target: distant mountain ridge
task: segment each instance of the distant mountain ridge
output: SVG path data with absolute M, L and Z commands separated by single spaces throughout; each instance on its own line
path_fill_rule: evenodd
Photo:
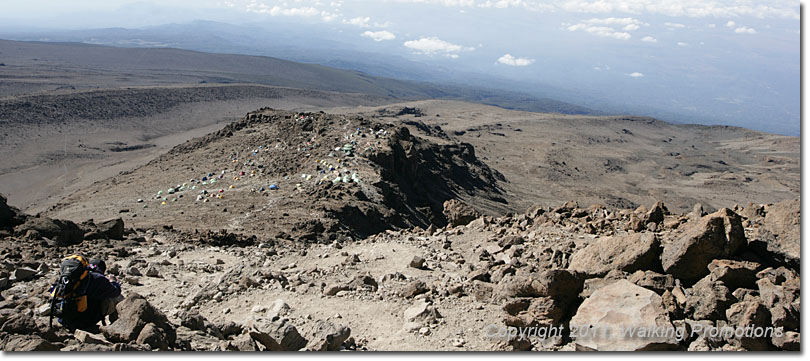
M 169 48 L 124 48 L 78 43 L 24 42 L 0 40 L 0 62 L 7 65 L 0 69 L 0 74 L 11 70 L 20 75 L 42 71 L 41 67 L 59 66 L 74 71 L 83 70 L 113 74 L 125 74 L 126 78 L 118 77 L 117 86 L 128 86 L 127 78 L 133 78 L 132 84 L 141 86 L 204 83 L 248 83 L 306 89 L 351 93 L 360 93 L 402 100 L 435 99 L 462 100 L 520 110 L 572 114 L 598 114 L 599 112 L 583 107 L 551 99 L 536 97 L 521 93 L 459 85 L 443 85 L 424 82 L 406 81 L 374 76 L 362 72 L 338 69 L 320 65 L 299 63 L 265 56 L 219 54 Z M 82 88 L 80 82 L 55 78 L 62 87 Z M 16 78 L 3 80 L 7 85 L 20 80 Z

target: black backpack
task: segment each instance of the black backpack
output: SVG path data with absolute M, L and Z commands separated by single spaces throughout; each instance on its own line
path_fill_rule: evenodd
M 73 255 L 64 259 L 61 264 L 59 277 L 53 285 L 51 297 L 51 308 L 49 325 L 52 326 L 53 317 L 58 317 L 62 324 L 68 326 L 75 323 L 83 314 L 87 309 L 87 296 L 86 294 L 87 282 L 82 282 L 88 277 L 88 261 L 80 255 Z

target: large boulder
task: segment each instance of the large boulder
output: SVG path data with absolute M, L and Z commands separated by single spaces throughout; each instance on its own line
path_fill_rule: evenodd
M 712 280 L 723 282 L 727 287 L 733 291 L 739 288 L 752 288 L 757 280 L 756 274 L 762 267 L 759 263 L 748 261 L 742 261 L 722 259 L 715 259 L 708 266 Z
M 78 244 L 83 240 L 84 232 L 78 225 L 70 221 L 53 219 L 45 217 L 28 217 L 24 223 L 14 227 L 15 234 L 19 236 L 25 236 L 27 233 L 32 232 L 42 237 L 48 238 L 54 241 L 56 246 L 68 246 Z
M 16 335 L 9 338 L 5 343 L 5 345 L 0 345 L 4 352 L 19 352 L 42 351 L 59 351 L 64 345 L 60 343 L 53 343 L 35 335 Z
M 288 319 L 284 318 L 276 320 L 272 320 L 264 318 L 260 318 L 249 321 L 248 325 L 248 332 L 251 338 L 261 345 L 268 351 L 297 351 L 306 346 L 308 341 L 300 334 L 296 328 Z
M 728 209 L 725 208 L 703 217 L 689 228 L 678 238 L 673 240 L 665 245 L 661 257 L 662 265 L 665 272 L 677 278 L 690 283 L 698 280 L 709 273 L 707 266 L 713 259 L 729 257 L 736 253 L 739 248 L 747 243 L 740 216 Z
M 550 297 L 561 301 L 568 302 L 578 297 L 579 293 L 582 291 L 583 281 L 582 277 L 574 271 L 563 269 L 554 269 L 552 270 L 547 270 L 537 275 L 528 276 L 518 275 L 505 278 L 499 285 L 498 296 L 499 299 L 507 299 L 517 297 Z
M 696 320 L 715 320 L 724 319 L 726 310 L 735 300 L 731 291 L 723 282 L 712 280 L 711 276 L 707 276 L 696 283 L 688 293 L 685 306 L 686 312 Z
M 749 246 L 753 251 L 770 262 L 779 265 L 785 265 L 795 270 L 799 270 L 801 251 L 801 232 L 800 217 L 801 206 L 799 198 L 794 200 L 788 200 L 765 207 L 766 214 L 761 226 L 757 228 L 755 234 L 750 241 Z
M 730 325 L 738 328 L 745 328 L 751 326 L 765 329 L 771 326 L 770 314 L 765 306 L 761 303 L 759 298 L 755 296 L 747 296 L 745 299 L 732 305 L 725 311 L 726 317 Z M 761 337 L 749 336 L 744 335 L 741 337 L 735 337 L 730 340 L 736 345 L 752 351 L 764 351 L 768 349 L 770 339 Z
M 449 225 L 454 226 L 459 226 L 468 224 L 480 216 L 478 212 L 470 206 L 462 202 L 455 199 L 451 199 L 443 202 L 443 213 L 447 220 Z
M 104 234 L 108 239 L 122 240 L 124 237 L 124 221 L 120 218 L 116 218 L 108 220 L 95 224 L 99 233 Z
M 321 320 L 316 323 L 313 333 L 313 337 L 308 348 L 309 350 L 318 351 L 338 351 L 341 349 L 342 345 L 351 335 L 351 330 L 349 327 L 338 325 L 328 321 Z
M 618 351 L 671 350 L 680 344 L 675 336 L 664 334 L 659 330 L 675 330 L 663 305 L 661 297 L 654 292 L 638 286 L 626 280 L 619 280 L 596 291 L 581 304 L 570 322 L 571 336 L 579 350 Z
M 592 277 L 602 277 L 613 269 L 627 272 L 633 272 L 639 270 L 650 270 L 659 268 L 658 261 L 661 250 L 659 241 L 653 233 L 635 233 L 626 235 L 614 236 L 595 240 L 589 245 L 573 254 L 568 268 Z
M 100 328 L 106 338 L 111 341 L 118 343 L 127 343 L 134 341 L 141 343 L 145 342 L 151 346 L 163 349 L 164 341 L 170 347 L 175 346 L 176 336 L 175 326 L 171 324 L 163 313 L 152 305 L 141 295 L 132 293 L 116 306 L 118 317 L 112 324 Z M 151 324 L 148 329 L 144 332 L 145 327 Z

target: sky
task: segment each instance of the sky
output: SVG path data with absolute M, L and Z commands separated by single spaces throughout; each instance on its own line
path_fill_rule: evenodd
M 94 0 L 86 1 L 4 0 L 0 22 L 8 27 L 37 25 L 54 28 L 144 27 L 202 19 L 236 24 L 277 23 L 324 28 L 324 37 L 336 37 L 364 51 L 401 56 L 408 59 L 513 80 L 517 90 L 531 89 L 533 83 L 563 88 L 587 97 L 601 99 L 615 109 L 633 111 L 656 109 L 684 120 L 737 125 L 785 134 L 799 135 L 800 11 L 798 0 L 546 0 L 386 0 L 381 1 L 255 0 L 198 0 L 156 1 Z

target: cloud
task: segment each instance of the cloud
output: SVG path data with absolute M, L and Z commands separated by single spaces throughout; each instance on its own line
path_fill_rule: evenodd
M 309 6 L 300 7 L 296 8 L 292 7 L 283 7 L 276 5 L 271 7 L 262 2 L 252 1 L 245 6 L 245 11 L 262 14 L 267 14 L 273 16 L 302 16 L 307 17 L 320 15 L 321 11 L 313 7 Z M 227 6 L 234 7 L 233 2 Z
M 350 19 L 346 19 L 342 20 L 343 24 L 353 25 L 363 27 L 369 27 L 368 23 L 372 20 L 369 16 L 364 17 L 360 16 L 362 17 L 357 17 Z
M 685 42 L 677 42 L 677 45 L 683 47 L 688 46 L 689 44 Z
M 623 40 L 627 40 L 631 38 L 631 34 L 627 32 L 620 32 L 611 27 L 601 26 L 596 26 L 584 24 L 580 23 L 581 24 L 571 25 L 567 29 L 572 32 L 581 30 L 591 34 L 603 37 L 610 37 L 616 39 Z
M 657 43 L 657 39 L 651 36 L 645 36 L 640 40 L 644 42 Z
M 683 24 L 679 23 L 665 22 L 667 23 L 664 23 L 665 26 L 671 28 L 683 28 L 687 27 Z
M 736 23 L 733 21 L 728 21 L 726 25 L 726 27 L 730 27 L 729 28 L 736 26 Z
M 386 40 L 392 40 L 396 38 L 396 36 L 392 33 L 388 31 L 382 30 L 383 31 L 378 31 L 374 32 L 370 31 L 365 31 L 365 32 L 361 34 L 361 36 L 370 38 L 377 42 L 385 41 Z
M 756 34 L 757 32 L 754 28 L 746 27 L 747 26 L 743 26 L 735 29 L 735 33 L 742 34 Z
M 515 57 L 507 53 L 498 59 L 498 63 L 513 66 L 526 66 L 530 65 L 535 62 L 535 59 L 526 58 L 522 57 Z
M 650 25 L 637 19 L 631 18 L 619 18 L 611 17 L 609 18 L 594 18 L 586 20 L 574 25 L 562 24 L 567 26 L 567 30 L 572 31 L 583 31 L 595 35 L 603 37 L 610 37 L 615 39 L 624 40 L 630 39 L 631 35 L 629 32 L 637 30 L 642 26 Z M 617 30 L 612 26 L 622 26 L 622 31 Z
M 799 8 L 793 0 L 767 1 L 725 1 L 685 0 L 558 0 L 552 1 L 559 10 L 577 13 L 619 13 L 639 15 L 643 14 L 698 18 L 710 17 L 723 18 L 748 16 L 760 18 L 787 18 L 796 19 L 800 18 Z
M 712 23 L 710 24 L 708 24 L 707 27 L 710 28 L 716 28 L 716 24 Z
M 471 51 L 475 49 L 471 47 L 466 47 L 448 42 L 440 39 L 437 37 L 423 37 L 418 40 L 410 40 L 403 43 L 404 46 L 417 51 L 417 53 L 428 55 L 443 55 L 455 59 L 459 57 L 458 53 L 462 51 Z
M 626 74 L 630 77 L 637 78 L 644 77 L 644 74 L 639 72 L 632 72 L 634 73 Z

